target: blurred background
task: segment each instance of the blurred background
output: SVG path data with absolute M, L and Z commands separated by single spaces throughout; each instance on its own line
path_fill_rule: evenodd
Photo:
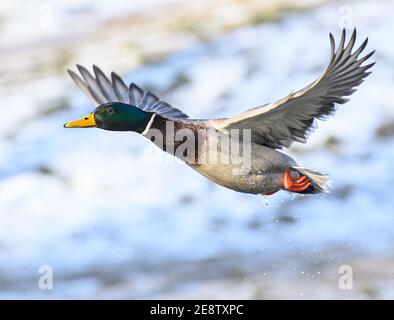
M 390 34 L 394 27 L 394 1 L 373 0 L 357 1 L 214 0 L 182 1 L 178 0 L 112 1 L 7 1 L 1 0 L 0 16 L 0 298 L 94 298 L 152 298 L 351 299 L 394 298 L 394 199 L 391 188 L 394 184 L 394 42 Z M 95 63 L 108 73 L 113 70 L 183 110 L 193 118 L 227 117 L 251 107 L 277 99 L 313 81 L 328 63 L 330 31 L 338 40 L 342 26 L 358 29 L 358 45 L 367 35 L 370 40 L 366 52 L 376 48 L 374 72 L 351 98 L 329 121 L 321 123 L 306 145 L 296 144 L 288 151 L 302 165 L 330 173 L 333 183 L 332 194 L 321 196 L 295 196 L 282 192 L 269 197 L 269 206 L 264 205 L 263 197 L 237 193 L 214 184 L 176 160 L 145 163 L 143 154 L 149 142 L 135 134 L 93 130 L 65 130 L 62 124 L 92 111 L 94 107 L 72 82 L 65 71 L 79 63 L 90 68 Z M 53 271 L 53 288 L 47 291 L 39 288 L 41 266 L 49 266 Z M 349 266 L 353 272 L 353 287 L 349 290 L 340 289 L 341 266 Z

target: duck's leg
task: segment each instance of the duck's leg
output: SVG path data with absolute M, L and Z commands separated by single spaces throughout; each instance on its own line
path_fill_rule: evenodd
M 273 194 L 279 191 L 279 189 L 276 190 L 263 193 L 264 196 L 268 196 Z
M 291 170 L 289 169 L 285 171 L 284 176 L 284 181 L 283 179 L 285 189 L 294 192 L 301 192 L 307 189 L 311 184 L 309 180 L 305 175 L 294 178 L 291 177 Z

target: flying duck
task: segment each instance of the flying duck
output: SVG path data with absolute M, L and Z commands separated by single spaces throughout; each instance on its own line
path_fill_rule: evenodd
M 254 194 L 270 195 L 280 190 L 303 194 L 328 193 L 330 184 L 328 175 L 300 166 L 294 159 L 278 150 L 290 147 L 293 142 L 305 143 L 317 119 L 323 120 L 335 112 L 335 106 L 347 102 L 348 98 L 371 72 L 369 70 L 375 63 L 363 64 L 373 55 L 374 51 L 360 57 L 368 42 L 368 37 L 356 50 L 354 47 L 356 39 L 356 28 L 346 43 L 346 33 L 344 29 L 337 49 L 333 35 L 330 32 L 331 53 L 328 65 L 319 78 L 302 89 L 291 93 L 280 100 L 253 108 L 229 118 L 207 119 L 191 119 L 182 111 L 161 100 L 155 94 L 143 90 L 133 82 L 128 87 L 114 71 L 109 78 L 97 67 L 93 65 L 93 75 L 84 66 L 76 65 L 80 75 L 70 70 L 67 71 L 75 83 L 97 106 L 93 112 L 78 120 L 65 123 L 64 128 L 96 128 L 115 131 L 132 131 L 146 137 L 163 150 L 181 159 L 189 166 L 217 184 L 239 192 Z

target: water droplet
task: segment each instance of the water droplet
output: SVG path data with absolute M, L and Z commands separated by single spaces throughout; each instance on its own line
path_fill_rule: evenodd
M 267 208 L 269 205 L 268 199 L 266 195 L 264 195 L 264 204 Z

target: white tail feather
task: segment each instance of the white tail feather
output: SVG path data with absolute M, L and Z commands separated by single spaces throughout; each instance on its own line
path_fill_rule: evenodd
M 330 180 L 328 175 L 319 172 L 315 170 L 299 167 L 293 166 L 292 168 L 297 171 L 301 174 L 307 176 L 311 182 L 312 187 L 314 187 L 314 193 L 329 193 L 329 189 L 331 186 Z

